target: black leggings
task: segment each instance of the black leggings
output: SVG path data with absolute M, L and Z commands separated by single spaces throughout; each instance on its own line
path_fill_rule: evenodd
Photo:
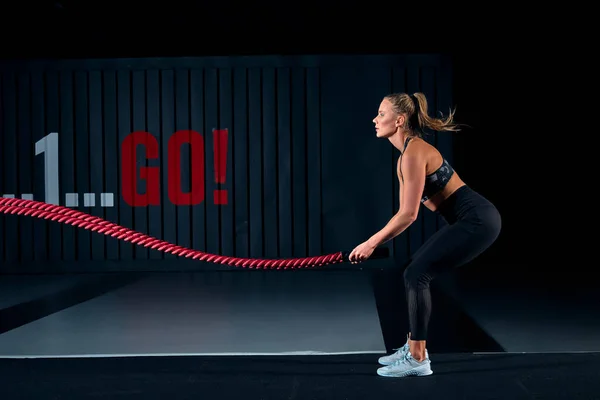
M 408 307 L 410 334 L 411 340 L 426 340 L 428 325 L 432 309 L 430 289 L 430 281 L 440 274 L 468 263 L 488 248 L 498 237 L 501 227 L 501 218 L 499 212 L 491 202 L 467 186 L 463 186 L 453 193 L 439 208 L 437 212 L 448 224 L 443 227 L 430 237 L 412 257 L 404 273 L 404 280 Z

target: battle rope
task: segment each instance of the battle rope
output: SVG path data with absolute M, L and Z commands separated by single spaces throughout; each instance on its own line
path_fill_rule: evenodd
M 89 230 L 152 249 L 197 260 L 238 267 L 251 268 L 274 269 L 306 268 L 346 262 L 349 252 L 340 251 L 332 254 L 301 258 L 279 259 L 257 259 L 223 256 L 211 254 L 176 245 L 124 227 L 74 209 L 31 200 L 11 198 L 0 198 L 0 212 L 6 214 L 12 214 L 30 216 L 58 222 Z M 388 257 L 388 248 L 376 248 L 370 259 Z

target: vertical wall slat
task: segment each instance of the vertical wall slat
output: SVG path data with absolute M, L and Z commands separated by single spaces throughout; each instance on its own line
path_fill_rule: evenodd
M 237 132 L 232 131 L 233 118 L 232 113 L 233 101 L 232 70 L 228 68 L 224 68 L 219 70 L 219 118 L 218 129 L 228 129 L 228 138 L 226 146 L 225 179 L 224 183 L 217 185 L 217 189 L 227 190 L 228 203 L 214 206 L 218 208 L 220 216 L 220 236 L 221 244 L 220 248 L 221 254 L 230 256 L 234 255 L 235 249 L 234 220 L 234 206 L 232 203 L 233 188 L 232 179 L 233 164 L 232 159 L 232 153 L 233 145 Z M 213 169 L 214 176 L 216 176 L 215 166 L 208 166 L 208 168 Z M 209 199 L 215 199 L 211 193 Z
M 122 151 L 130 151 L 121 147 L 126 137 L 132 132 L 131 113 L 131 73 L 127 70 L 119 70 L 117 73 L 117 118 L 119 146 L 119 159 L 122 159 Z M 119 200 L 120 204 L 119 209 L 119 224 L 127 228 L 133 229 L 133 207 L 125 202 L 122 195 Z M 133 259 L 133 244 L 121 240 L 119 243 L 120 260 L 129 260 Z M 121 169 L 119 172 L 119 186 L 122 192 L 122 178 L 123 165 L 120 165 Z M 130 159 L 135 160 L 135 149 L 131 149 Z M 135 174 L 131 179 L 136 179 Z
M 215 179 L 214 159 L 215 161 L 214 148 L 213 131 L 219 128 L 218 106 L 219 72 L 217 68 L 210 68 L 205 70 L 204 93 L 204 119 L 205 183 L 206 221 L 206 243 L 207 241 L 206 251 L 212 254 L 221 254 L 221 234 L 222 230 L 220 222 L 220 206 L 214 204 L 213 197 L 213 192 L 218 189 Z
M 19 169 L 20 173 L 26 175 L 32 179 L 32 188 L 26 188 L 22 186 L 30 179 L 23 181 L 19 178 L 21 197 L 26 193 L 31 193 L 35 201 L 46 201 L 45 182 L 46 166 L 45 159 L 50 154 L 46 151 L 35 156 L 35 146 L 38 141 L 45 141 L 44 137 L 50 133 L 46 125 L 46 120 L 49 116 L 48 101 L 48 86 L 43 72 L 34 71 L 27 76 L 27 87 L 19 87 L 18 92 L 18 98 L 17 107 L 19 115 L 17 133 L 21 151 L 18 158 L 25 157 L 30 161 L 20 164 Z M 48 247 L 50 238 L 47 230 L 57 228 L 57 222 L 43 221 L 36 218 L 32 221 L 19 220 L 20 227 L 33 226 L 32 236 L 28 236 L 26 240 L 32 242 L 33 249 L 30 247 L 26 250 L 33 250 L 33 257 L 23 257 L 23 261 L 34 259 L 37 262 L 47 260 L 50 252 Z M 24 102 L 23 96 L 31 97 Z M 30 123 L 22 120 L 24 118 L 29 119 Z M 60 164 L 53 167 L 60 169 Z
M 89 93 L 88 89 L 89 79 L 87 71 L 75 71 L 75 144 L 76 148 L 75 157 L 75 166 L 76 184 L 74 192 L 76 193 L 80 204 L 79 208 L 88 211 L 83 206 L 83 193 L 89 193 L 91 188 L 90 183 L 90 150 L 89 119 Z M 91 259 L 91 231 L 83 229 L 77 229 L 78 246 L 77 247 L 79 261 L 86 261 Z
M 18 155 L 17 128 L 17 109 L 16 104 L 18 100 L 18 96 L 16 83 L 17 73 L 7 72 L 3 74 L 4 102 L 5 117 L 3 121 L 4 127 L 4 135 L 3 158 L 5 167 L 4 172 L 4 186 L 2 195 L 13 195 L 16 197 L 20 189 L 18 183 L 19 165 L 17 155 Z M 20 225 L 20 218 L 15 215 L 4 215 L 5 224 L 4 229 L 5 256 L 4 260 L 10 264 L 19 262 L 18 241 Z
M 132 125 L 131 132 L 147 132 L 146 119 L 147 106 L 146 103 L 146 76 L 145 71 L 141 70 L 132 71 L 131 94 L 131 103 L 132 113 L 131 117 Z M 150 197 L 148 179 L 141 179 L 139 172 L 141 168 L 146 168 L 152 165 L 154 160 L 149 160 L 147 154 L 149 144 L 147 137 L 143 146 L 137 146 L 135 161 L 136 159 L 135 177 L 137 184 L 138 192 L 143 195 L 147 201 Z M 147 224 L 148 216 L 148 207 L 146 205 L 133 208 L 133 229 L 144 234 L 148 234 L 148 228 Z M 148 259 L 148 249 L 143 246 L 134 246 L 134 259 Z M 154 132 L 149 132 L 152 136 Z
M 160 144 L 160 164 L 162 189 L 161 192 L 161 204 L 163 212 L 163 234 L 162 239 L 173 244 L 177 244 L 177 232 L 176 227 L 177 213 L 176 206 L 171 202 L 168 192 L 168 187 L 169 181 L 168 176 L 169 172 L 168 167 L 168 146 L 169 140 L 175 131 L 175 108 L 174 87 L 175 83 L 173 70 L 163 70 L 160 75 L 161 83 L 161 121 Z M 177 256 L 170 254 L 165 254 L 164 259 L 173 259 Z
M 278 224 L 278 171 L 277 169 L 280 156 L 277 152 L 278 146 L 278 137 L 276 115 L 277 117 L 276 92 L 276 70 L 272 67 L 265 67 L 262 71 L 262 92 L 263 146 L 262 150 L 263 154 L 263 200 L 262 204 L 264 216 L 263 223 L 264 257 L 271 258 L 277 258 L 279 245 Z
M 98 70 L 90 71 L 88 78 L 89 80 L 89 149 L 90 179 L 89 192 L 93 197 L 93 204 L 89 208 L 84 205 L 83 210 L 90 214 L 101 218 L 105 218 L 104 208 L 101 205 L 100 201 L 103 188 L 105 169 L 107 174 L 115 174 L 114 165 L 110 166 L 105 166 L 103 156 L 105 151 L 103 143 L 104 122 L 102 112 L 102 72 Z M 91 258 L 94 260 L 104 260 L 106 256 L 105 253 L 105 235 L 96 233 L 92 233 L 91 242 Z
M 191 143 L 191 137 L 188 133 L 185 137 L 185 143 L 175 150 L 180 155 L 180 161 L 179 165 L 180 171 L 179 178 L 181 183 L 181 187 L 176 189 L 178 194 L 177 219 L 177 244 L 189 248 L 191 245 L 191 211 L 192 205 L 184 202 L 182 194 L 186 194 L 192 192 L 191 177 L 191 156 L 192 152 Z M 189 78 L 187 69 L 177 69 L 175 72 L 175 132 L 189 130 Z
M 322 254 L 323 250 L 322 205 L 322 184 L 321 171 L 322 167 L 321 140 L 321 81 L 320 70 L 317 68 L 308 68 L 307 73 L 306 91 L 307 89 L 306 102 L 307 145 L 309 161 L 307 168 L 307 177 L 308 191 L 307 195 L 308 203 L 308 251 L 309 255 L 317 255 Z
M 263 210 L 263 162 L 262 145 L 264 133 L 262 123 L 262 80 L 260 68 L 250 68 L 248 76 L 248 105 L 249 110 L 248 135 L 249 179 L 248 183 L 250 192 L 249 197 L 249 221 L 250 243 L 250 257 L 257 257 L 264 253 L 264 242 L 263 223 L 264 219 Z
M 20 72 L 17 77 L 17 147 L 18 151 L 17 155 L 18 169 L 18 192 L 14 194 L 18 198 L 22 198 L 24 195 L 33 193 L 33 187 L 32 170 L 34 166 L 32 143 L 31 120 L 31 74 L 28 72 Z M 34 247 L 33 240 L 33 221 L 30 217 L 18 221 L 19 226 L 18 235 L 19 239 L 17 243 L 20 261 L 25 262 L 33 261 L 33 253 Z
M 146 130 L 160 142 L 161 135 L 160 116 L 160 89 L 159 70 L 153 69 L 146 72 Z M 162 227 L 162 204 L 149 204 L 146 211 L 148 220 L 147 230 L 150 236 L 157 238 L 163 238 Z M 149 259 L 163 259 L 163 253 L 157 250 L 149 249 L 147 254 Z M 158 159 L 151 159 L 147 160 L 147 166 L 159 168 L 161 164 L 160 155 Z M 165 182 L 161 182 L 158 187 L 161 192 L 167 189 Z
M 206 191 L 206 177 L 208 176 L 205 155 L 209 149 L 207 149 L 207 138 L 208 134 L 205 129 L 204 120 L 204 72 L 200 69 L 194 69 L 190 71 L 190 125 L 190 129 L 198 133 L 202 136 L 204 144 L 204 153 L 202 156 L 205 165 L 204 184 L 204 200 L 199 204 L 194 206 L 191 211 L 192 235 L 192 247 L 197 250 L 206 251 L 206 240 L 208 228 L 206 223 L 207 203 L 210 194 Z
M 34 73 L 32 77 L 32 86 L 33 99 L 32 120 L 35 124 L 39 124 L 39 128 L 34 125 L 33 135 L 37 141 L 49 133 L 57 132 L 59 136 L 59 144 L 62 133 L 60 119 L 59 75 L 57 71 L 47 71 L 45 75 Z M 36 241 L 42 242 L 36 250 L 37 255 L 36 259 L 43 260 L 47 256 L 50 261 L 58 261 L 62 260 L 62 228 L 60 223 L 54 222 L 45 222 L 36 226 L 36 231 L 38 234 Z M 36 168 L 36 187 L 34 191 L 40 196 L 44 196 L 45 191 L 44 178 L 42 174 L 38 173 Z M 61 190 L 62 184 L 59 177 L 59 204 L 64 206 L 64 199 L 61 199 L 61 195 L 64 191 Z M 37 159 L 35 166 L 39 165 L 43 160 Z M 58 168 L 62 168 L 62 162 L 59 158 L 59 163 Z M 44 103 L 40 103 L 40 99 L 45 99 Z M 45 125 L 42 117 L 45 113 Z M 43 83 L 45 79 L 45 91 Z
M 278 173 L 277 178 L 278 214 L 276 218 L 278 225 L 279 251 L 278 256 L 284 258 L 288 258 L 292 257 L 293 249 L 293 241 L 292 237 L 293 225 L 292 214 L 293 216 L 292 191 L 293 187 L 292 172 L 291 123 L 291 72 L 289 68 L 281 68 L 277 70 L 276 80 L 277 118 L 277 158 L 278 164 L 276 169 Z
M 291 72 L 291 90 L 290 102 L 291 114 L 290 130 L 291 138 L 291 152 L 289 152 L 292 184 L 290 188 L 292 208 L 291 222 L 292 228 L 291 237 L 292 243 L 292 257 L 308 256 L 308 207 L 307 203 L 308 183 L 307 175 L 308 165 L 316 156 L 315 152 L 307 150 L 307 140 L 308 134 L 306 118 L 307 114 L 306 99 L 306 69 L 302 67 L 292 67 Z
M 105 168 L 103 192 L 108 193 L 113 193 L 113 199 L 112 206 L 105 208 L 105 218 L 112 223 L 120 223 L 119 216 L 119 211 L 122 205 L 121 200 L 120 173 L 120 160 L 121 148 L 118 133 L 117 108 L 118 108 L 117 81 L 116 71 L 112 70 L 105 70 L 102 72 L 103 86 L 103 107 L 102 105 L 103 131 L 104 163 Z M 109 260 L 118 260 L 120 256 L 118 239 L 108 236 L 106 239 L 106 258 Z
M 39 201 L 46 201 L 45 196 L 45 175 L 46 169 L 45 160 L 47 152 L 35 156 L 35 144 L 51 132 L 46 125 L 46 119 L 53 118 L 56 120 L 57 115 L 55 114 L 51 117 L 49 107 L 52 102 L 50 91 L 50 78 L 46 77 L 46 85 L 44 85 L 44 76 L 42 72 L 38 71 L 33 71 L 31 75 L 31 105 L 30 114 L 32 134 L 31 140 L 27 139 L 29 143 L 23 151 L 33 155 L 33 159 L 31 165 L 32 170 L 25 172 L 33 178 L 33 188 L 32 192 L 34 200 Z M 59 223 L 39 220 L 33 222 L 33 237 L 29 240 L 33 240 L 33 259 L 37 261 L 47 260 L 50 252 L 48 232 L 54 231 L 56 236 L 56 230 L 60 233 L 60 228 Z M 58 126 L 54 126 L 52 131 L 61 133 L 57 130 Z M 52 112 L 57 113 L 56 108 Z M 57 253 L 60 254 L 60 246 Z M 54 167 L 60 168 L 60 165 Z
M 4 72 L 0 71 L 0 198 L 5 192 L 4 175 L 6 170 L 11 167 L 6 162 L 3 156 L 4 155 L 5 137 L 7 137 L 7 132 L 5 131 L 4 122 L 6 120 L 7 116 L 4 106 L 5 95 L 4 88 Z M 5 218 L 0 217 L 0 262 L 4 260 L 5 255 L 4 253 L 6 233 L 4 224 Z
M 60 188 L 60 204 L 65 206 L 65 194 L 76 192 L 76 187 L 75 176 L 76 172 L 75 157 L 75 148 L 77 140 L 75 133 L 75 117 L 74 76 L 72 70 L 60 71 L 60 123 L 61 129 L 59 133 L 59 152 L 60 168 L 59 172 Z M 79 242 L 76 234 L 77 228 L 70 226 L 62 225 L 62 256 L 64 261 L 75 261 L 77 257 Z
M 232 181 L 229 186 L 233 189 L 230 195 L 233 203 L 228 206 L 234 208 L 235 222 L 235 257 L 249 257 L 249 195 L 248 174 L 250 163 L 248 148 L 249 144 L 248 131 L 248 84 L 246 68 L 235 68 L 233 79 L 233 115 L 231 139 L 232 143 L 230 147 L 232 151 L 230 156 L 232 168 Z

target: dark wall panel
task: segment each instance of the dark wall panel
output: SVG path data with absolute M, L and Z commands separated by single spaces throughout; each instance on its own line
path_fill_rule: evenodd
M 240 257 L 248 257 L 250 253 L 249 228 L 249 159 L 249 129 L 248 72 L 245 67 L 233 68 L 232 99 L 232 120 L 231 131 L 236 133 L 231 138 L 231 151 L 232 180 L 233 191 L 230 196 L 232 202 L 234 223 L 233 230 L 233 244 L 236 254 Z
M 113 165 L 115 169 L 119 170 L 120 149 L 118 138 L 119 134 L 118 127 L 118 103 L 117 76 L 114 70 L 102 71 L 102 114 L 103 136 L 102 147 L 103 145 L 103 161 L 104 165 Z M 106 258 L 112 260 L 119 259 L 120 255 L 118 240 L 106 237 Z M 104 217 L 109 221 L 114 222 L 120 220 L 119 212 L 120 206 L 118 199 L 113 198 L 113 207 L 103 207 Z M 107 193 L 111 192 L 111 188 L 119 188 L 120 174 L 116 174 L 104 173 L 103 192 Z M 151 235 L 160 234 L 160 231 L 152 230 L 152 221 L 156 220 L 160 215 L 160 209 L 151 210 L 153 206 L 148 206 L 149 210 L 149 219 L 151 228 L 148 233 Z M 155 122 L 158 114 L 158 107 L 155 105 L 159 98 L 155 98 L 154 103 L 148 103 L 148 109 L 149 121 Z M 157 125 L 149 126 L 158 132 Z M 107 202 L 112 199 L 104 198 Z
M 3 105 L 2 120 L 2 169 L 3 181 L 2 194 L 8 197 L 14 197 L 15 193 L 20 193 L 20 188 L 18 176 L 19 166 L 20 168 L 18 153 L 17 98 L 17 79 L 18 75 L 15 70 L 3 72 L 3 82 L 2 91 Z M 21 261 L 18 247 L 20 223 L 26 224 L 21 218 L 11 215 L 3 218 L 4 222 L 3 243 L 4 241 L 4 260 L 13 264 Z
M 305 187 L 307 199 L 307 228 L 308 254 L 320 254 L 324 248 L 322 246 L 324 233 L 322 229 L 322 219 L 323 215 L 322 206 L 322 171 L 321 126 L 322 122 L 321 117 L 321 100 L 320 93 L 321 77 L 318 68 L 309 68 L 306 72 L 306 129 L 304 133 L 306 137 L 307 149 L 304 164 L 307 173 Z
M 58 199 L 59 205 L 64 205 L 66 196 L 65 188 L 69 188 L 70 192 L 75 188 L 74 175 L 74 169 L 75 167 L 73 150 L 75 137 L 74 132 L 74 123 L 73 103 L 74 105 L 72 71 L 59 71 L 52 76 L 58 80 L 59 94 L 59 101 L 58 105 L 60 116 L 58 129 L 52 132 L 58 132 L 58 148 L 60 164 L 58 173 L 60 193 L 64 196 Z M 61 257 L 57 260 L 72 261 L 77 260 L 76 253 L 75 231 L 72 227 L 61 225 L 61 240 L 60 244 L 62 248 Z M 41 176 L 43 177 L 46 171 L 43 163 L 41 164 L 36 164 L 37 170 L 42 171 Z M 47 134 L 45 130 L 41 132 L 36 132 L 36 137 L 39 138 Z M 36 197 L 35 200 L 51 202 L 43 197 Z M 50 79 L 49 71 L 44 78 Z M 48 242 L 47 247 L 55 246 Z M 45 184 L 41 183 L 44 188 L 42 194 L 45 190 Z M 7 257 L 6 261 L 10 261 Z
M 61 132 L 60 119 L 60 83 L 58 71 L 49 71 L 45 73 L 38 71 L 32 74 L 32 87 L 33 99 L 31 116 L 32 120 L 33 132 Z M 63 239 L 63 227 L 59 224 L 38 220 L 34 222 L 39 225 L 36 231 L 38 235 L 34 238 L 36 249 L 35 253 L 37 261 L 51 260 L 58 261 L 62 259 Z M 35 199 L 43 199 L 45 191 L 44 178 L 44 160 L 36 155 L 33 174 L 35 182 Z M 102 140 L 102 133 L 93 140 Z M 60 170 L 53 173 L 58 173 L 60 183 Z
M 321 154 L 323 231 L 329 233 L 323 250 L 329 253 L 338 249 L 356 245 L 365 240 L 385 224 L 393 215 L 390 192 L 391 184 L 389 169 L 394 168 L 390 161 L 393 148 L 387 140 L 376 139 L 373 120 L 377 114 L 381 98 L 390 91 L 390 68 L 375 64 L 367 69 L 361 62 L 335 68 L 327 68 L 322 71 L 321 96 Z
M 429 97 L 431 114 L 448 111 L 451 106 L 450 65 L 445 58 L 435 55 L 406 55 L 398 56 L 286 56 L 7 62 L 0 67 L 1 153 L 0 194 L 61 204 L 178 245 L 218 254 L 258 258 L 285 258 L 324 254 L 353 247 L 384 226 L 398 208 L 398 186 L 395 167 L 399 153 L 385 140 L 376 139 L 372 121 L 383 96 L 394 91 L 422 91 Z M 139 259 L 138 268 L 169 270 L 178 257 L 89 231 L 34 218 L 0 215 L 0 272 L 99 271 L 132 267 L 114 261 Z M 390 245 L 398 262 L 402 262 L 440 226 L 436 216 L 424 208 L 418 221 Z M 427 138 L 452 160 L 452 135 L 443 133 Z M 185 268 L 205 268 L 206 263 L 185 263 Z
M 16 122 L 17 144 L 16 149 L 17 155 L 16 159 L 17 163 L 17 183 L 18 193 L 29 195 L 33 194 L 33 177 L 31 173 L 32 165 L 32 153 L 30 150 L 30 144 L 32 140 L 31 120 L 30 116 L 31 112 L 30 106 L 32 101 L 31 78 L 31 74 L 24 72 L 18 72 L 16 76 L 16 90 L 18 94 L 15 99 L 16 101 Z M 19 221 L 16 249 L 21 261 L 25 262 L 32 261 L 33 257 L 33 220 L 27 217 L 26 220 Z
M 7 135 L 5 122 L 6 118 L 4 102 L 5 104 L 6 100 L 4 96 L 6 90 L 3 90 L 5 83 L 2 75 L 0 75 L 0 157 L 2 158 L 2 162 L 0 162 L 0 188 L 6 188 L 5 183 L 5 174 L 6 174 L 4 161 L 5 157 L 5 146 L 6 142 L 5 137 Z M 5 243 L 5 218 L 0 215 L 0 264 L 4 265 Z

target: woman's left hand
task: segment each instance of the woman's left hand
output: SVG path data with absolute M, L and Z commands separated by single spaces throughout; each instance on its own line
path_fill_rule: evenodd
M 349 261 L 353 264 L 359 263 L 368 259 L 372 254 L 376 246 L 373 246 L 366 241 L 362 243 L 353 249 L 349 256 Z

